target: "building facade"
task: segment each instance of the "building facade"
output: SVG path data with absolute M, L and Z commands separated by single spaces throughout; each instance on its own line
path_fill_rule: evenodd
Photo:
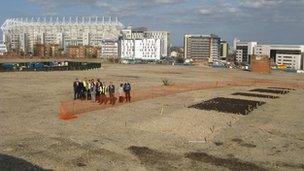
M 233 40 L 233 51 L 236 51 L 237 42 L 238 43 L 241 41 L 239 39 L 235 38 Z
M 89 17 L 51 18 L 37 18 L 17 18 L 7 19 L 4 23 L 1 28 L 3 32 L 4 43 L 6 43 L 8 51 L 9 51 L 27 54 L 34 54 L 34 48 L 36 44 L 58 44 L 62 48 L 65 53 L 68 51 L 69 46 L 101 46 L 103 40 L 108 39 L 117 39 L 121 34 L 121 30 L 123 26 L 116 18 L 113 22 L 111 18 L 106 20 L 105 18 L 95 17 Z
M 49 59 L 49 57 L 53 58 L 56 57 L 61 56 L 62 52 L 62 48 L 61 50 L 59 44 L 36 44 L 34 48 L 34 56 L 44 57 L 48 57 Z
M 100 47 L 93 46 L 87 45 L 86 46 L 80 45 L 72 45 L 68 47 L 68 57 L 73 58 L 79 59 L 90 58 L 98 58 L 96 57 L 100 56 Z
M 187 59 L 191 59 L 195 61 L 204 61 L 213 62 L 213 60 L 215 60 L 219 59 L 220 53 L 220 38 L 216 35 L 211 35 L 185 35 L 184 38 L 184 57 Z
M 255 48 L 255 54 L 258 55 L 264 55 L 269 56 L 270 60 L 277 65 L 284 65 L 289 68 L 291 68 L 297 70 L 303 70 L 303 66 L 304 58 L 303 56 L 304 52 L 304 45 L 267 45 L 258 44 Z
M 236 45 L 236 62 L 241 63 L 243 63 L 250 64 L 251 60 L 251 56 L 253 55 L 255 50 L 255 46 L 257 45 L 257 42 L 237 42 Z
M 119 57 L 118 53 L 119 49 L 118 51 L 119 46 L 118 45 L 118 41 L 114 40 L 106 40 L 102 42 L 100 50 L 100 58 L 107 59 L 117 59 Z
M 167 57 L 169 56 L 170 46 L 170 33 L 167 31 L 145 31 L 144 33 L 144 37 L 148 39 L 160 39 L 160 43 L 161 49 L 160 48 L 161 57 Z
M 161 53 L 161 57 L 166 57 L 170 56 L 170 42 L 171 44 L 170 36 L 170 32 L 166 31 L 151 31 L 144 27 L 134 28 L 129 27 L 122 30 L 122 39 L 131 39 L 135 40 L 152 39 L 160 39 L 160 43 L 161 49 L 160 48 Z
M 143 36 L 145 35 L 144 32 L 149 30 L 145 27 L 139 27 L 137 28 L 132 28 L 131 31 L 131 39 L 142 39 L 146 38 Z
M 5 44 L 2 42 L 0 42 L 0 55 L 4 55 L 7 51 Z
M 228 58 L 229 48 L 229 44 L 225 41 L 221 41 L 220 46 L 220 58 L 223 59 L 227 59 Z
M 131 27 L 126 27 L 128 28 L 122 29 L 121 33 L 122 31 L 122 39 L 132 39 L 132 31 Z
M 160 60 L 161 57 L 160 52 L 160 39 L 147 39 L 135 40 L 133 39 L 129 40 L 125 39 L 120 41 L 120 58 L 122 59 L 133 60 L 138 59 L 142 60 L 155 61 Z

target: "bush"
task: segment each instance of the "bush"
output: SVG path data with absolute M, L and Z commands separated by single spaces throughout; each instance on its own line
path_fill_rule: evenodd
M 162 82 L 164 86 L 170 86 L 171 84 L 171 82 L 167 79 L 163 79 Z

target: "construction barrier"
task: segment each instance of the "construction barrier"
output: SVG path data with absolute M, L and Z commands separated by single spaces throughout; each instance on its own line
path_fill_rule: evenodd
M 279 86 L 287 88 L 304 88 L 304 83 L 283 83 L 278 81 L 258 79 L 253 80 L 231 81 L 213 81 L 201 82 L 189 84 L 178 84 L 167 86 L 155 86 L 150 88 L 150 90 L 140 91 L 134 91 L 131 93 L 132 101 L 133 102 L 160 97 L 186 92 L 199 90 L 219 88 L 229 87 L 244 86 Z M 59 119 L 68 120 L 77 118 L 79 114 L 90 112 L 116 106 L 122 105 L 127 103 L 118 103 L 117 100 L 118 95 L 116 95 L 116 101 L 114 105 L 109 103 L 100 105 L 99 103 L 88 100 L 70 100 L 61 102 L 60 107 Z M 109 99 L 106 100 L 109 101 Z

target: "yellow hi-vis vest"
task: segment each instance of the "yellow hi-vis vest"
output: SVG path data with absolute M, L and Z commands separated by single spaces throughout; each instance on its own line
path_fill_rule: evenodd
M 83 87 L 87 88 L 87 84 L 86 81 L 81 82 L 83 83 Z
M 87 91 L 91 89 L 91 83 L 87 83 L 86 91 L 87 89 Z
M 101 94 L 106 94 L 106 86 L 100 86 L 100 90 Z

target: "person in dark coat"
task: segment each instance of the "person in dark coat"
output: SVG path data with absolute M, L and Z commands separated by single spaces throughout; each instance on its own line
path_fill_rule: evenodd
M 100 98 L 101 94 L 100 88 L 102 84 L 100 80 L 101 79 L 97 79 L 95 86 L 96 88 L 95 87 L 96 93 L 96 102 L 100 103 L 98 102 L 100 102 Z
M 124 89 L 126 102 L 130 102 L 131 100 L 131 94 L 130 96 L 131 92 L 131 87 L 130 83 L 126 82 L 128 83 L 125 83 L 123 89 Z
M 113 83 L 111 81 L 110 84 L 108 87 L 109 96 L 110 104 L 114 105 L 116 100 L 115 95 L 115 87 Z
M 80 97 L 80 93 L 82 93 L 78 90 L 81 90 L 79 88 L 80 86 L 78 78 L 76 78 L 73 84 L 74 92 L 74 100 L 81 98 Z
M 82 81 L 79 81 L 79 97 L 82 101 L 83 100 L 86 98 L 85 88 Z

